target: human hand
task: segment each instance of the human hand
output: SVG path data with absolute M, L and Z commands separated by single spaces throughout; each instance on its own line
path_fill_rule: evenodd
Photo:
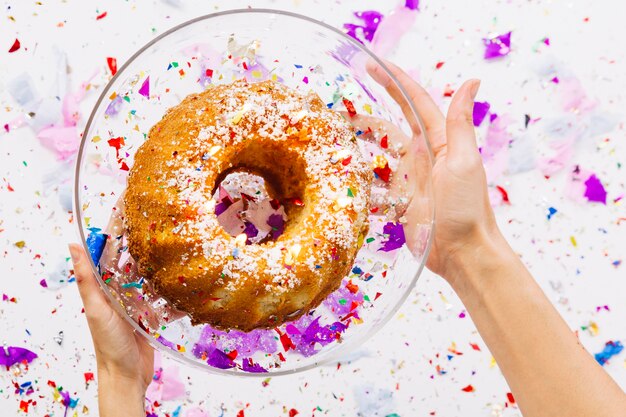
M 95 348 L 98 374 L 100 414 L 102 417 L 120 415 L 144 415 L 144 394 L 153 376 L 153 365 L 154 353 L 152 348 L 142 336 L 134 332 L 132 326 L 116 313 L 110 304 L 98 284 L 91 268 L 88 256 L 79 244 L 71 243 L 69 247 L 77 283 Z M 136 408 L 136 414 L 128 411 L 133 409 L 133 403 Z
M 477 79 L 465 82 L 454 95 L 445 118 L 428 93 L 399 68 L 391 63 L 385 63 L 412 100 L 423 122 L 425 132 L 422 132 L 408 104 L 398 88 L 380 66 L 373 63 L 368 66 L 368 72 L 390 95 L 401 106 L 414 134 L 419 135 L 425 133 L 430 143 L 435 159 L 432 174 L 435 201 L 436 225 L 434 229 L 433 243 L 427 265 L 429 269 L 445 278 L 454 286 L 456 278 L 455 272 L 466 259 L 477 256 L 483 246 L 506 244 L 498 229 L 493 211 L 489 203 L 486 176 L 481 157 L 476 143 L 472 116 L 474 99 L 480 83 Z M 406 216 L 411 224 L 411 215 L 418 207 L 408 207 Z

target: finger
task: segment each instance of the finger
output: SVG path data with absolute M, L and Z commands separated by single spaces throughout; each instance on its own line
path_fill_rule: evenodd
M 92 313 L 96 313 L 109 306 L 107 301 L 94 275 L 88 258 L 85 252 L 81 246 L 75 243 L 70 243 L 69 248 L 74 268 L 74 272 L 82 301 L 86 312 Z
M 456 93 L 453 98 L 450 104 L 446 120 L 447 154 L 450 159 L 460 161 L 469 157 L 479 156 L 479 153 L 476 141 L 473 120 L 473 110 L 474 100 L 480 84 L 479 80 L 467 80 Z
M 406 91 L 410 99 L 414 104 L 422 120 L 427 137 L 436 156 L 446 146 L 445 131 L 445 120 L 443 115 L 426 90 L 417 83 L 396 65 L 387 61 L 383 61 L 390 71 Z M 404 114 L 408 121 L 417 124 L 409 104 L 404 97 L 401 91 L 381 66 L 372 60 L 367 63 L 368 73 L 373 77 L 375 81 L 385 88 L 390 95 L 401 107 Z

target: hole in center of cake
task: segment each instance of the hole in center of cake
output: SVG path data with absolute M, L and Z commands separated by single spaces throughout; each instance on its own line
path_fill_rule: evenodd
M 237 168 L 225 173 L 216 188 L 213 197 L 216 202 L 215 211 L 218 221 L 224 230 L 232 236 L 243 241 L 247 244 L 259 244 L 276 239 L 283 233 L 287 219 L 287 215 L 274 186 L 260 174 L 247 169 Z

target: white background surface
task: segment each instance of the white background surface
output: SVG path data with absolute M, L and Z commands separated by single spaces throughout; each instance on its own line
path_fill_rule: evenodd
M 532 146 L 516 156 L 541 158 L 551 138 L 545 131 L 546 120 L 566 115 L 558 103 L 559 88 L 539 73 L 548 61 L 557 65 L 559 76 L 567 72 L 579 78 L 588 94 L 599 101 L 598 112 L 615 121 L 612 130 L 596 135 L 582 135 L 569 168 L 547 179 L 537 170 L 492 179 L 507 190 L 512 204 L 496 206 L 497 218 L 507 237 L 582 342 L 593 353 L 601 351 L 607 340 L 626 340 L 626 264 L 612 265 L 626 258 L 626 221 L 617 221 L 626 214 L 623 201 L 613 202 L 625 193 L 626 134 L 624 124 L 626 80 L 624 6 L 621 2 L 557 1 L 455 1 L 437 2 L 424 0 L 414 28 L 404 38 L 391 58 L 418 76 L 439 98 L 444 109 L 448 102 L 441 94 L 446 84 L 456 89 L 465 78 L 477 77 L 483 80 L 478 100 L 488 100 L 496 113 L 512 115 L 511 133 L 515 139 L 526 138 Z M 346 361 L 290 377 L 273 378 L 263 386 L 261 379 L 239 379 L 210 376 L 181 366 L 179 371 L 188 392 L 187 398 L 162 404 L 157 415 L 169 415 L 181 405 L 181 416 L 192 406 L 200 406 L 212 416 L 230 417 L 245 409 L 245 416 L 286 416 L 292 407 L 303 416 L 454 416 L 520 415 L 518 409 L 507 402 L 508 387 L 467 315 L 462 319 L 463 306 L 443 281 L 426 271 L 404 307 L 386 327 Z M 19 400 L 35 399 L 28 415 L 63 415 L 64 407 L 54 402 L 49 380 L 61 385 L 80 401 L 67 415 L 97 415 L 95 383 L 85 386 L 83 373 L 95 371 L 93 352 L 75 284 L 64 284 L 57 291 L 40 287 L 42 277 L 51 282 L 60 275 L 67 256 L 66 242 L 77 240 L 71 214 L 62 205 L 67 203 L 67 185 L 59 184 L 70 168 L 59 165 L 54 154 L 42 147 L 30 128 L 0 132 L 0 290 L 18 302 L 0 302 L 0 343 L 30 348 L 40 356 L 27 369 L 0 370 L 0 407 L 3 416 L 19 415 Z M 6 91 L 5 85 L 24 71 L 30 74 L 42 95 L 59 94 L 55 64 L 60 50 L 67 54 L 70 87 L 74 89 L 99 69 L 83 107 L 82 125 L 107 78 L 106 56 L 117 57 L 119 67 L 136 49 L 166 29 L 198 15 L 238 7 L 275 7 L 303 13 L 337 26 L 353 20 L 351 11 L 373 9 L 387 13 L 395 7 L 395 1 L 107 1 L 4 1 L 0 17 L 0 126 L 23 113 Z M 608 192 L 607 205 L 571 200 L 565 193 L 568 174 L 574 163 L 598 174 Z M 512 30 L 512 54 L 495 63 L 482 60 L 483 37 Z M 626 389 L 626 356 L 624 351 L 604 367 Z M 14 394 L 13 382 L 32 382 L 36 392 L 27 397 Z M 574 119 L 581 131 L 593 124 L 585 116 Z M 524 114 L 543 119 L 524 130 Z M 6 53 L 17 36 L 23 48 L 15 54 Z M 597 336 L 581 329 L 592 321 L 599 326 Z M 533 50 L 543 37 L 549 37 L 551 45 Z M 559 211 L 549 222 L 546 217 L 548 206 Z M 65 333 L 61 346 L 53 340 L 61 330 Z M 460 389 L 471 384 L 476 391 L 468 394 Z M 453 343 L 463 356 L 448 352 Z M 13 243 L 24 240 L 27 244 L 21 250 Z M 106 18 L 96 21 L 95 17 L 106 10 Z M 440 60 L 446 62 L 440 70 L 433 69 Z M 481 351 L 472 350 L 470 343 L 477 343 Z M 447 372 L 440 376 L 437 365 Z M 179 366 L 168 361 L 164 367 Z

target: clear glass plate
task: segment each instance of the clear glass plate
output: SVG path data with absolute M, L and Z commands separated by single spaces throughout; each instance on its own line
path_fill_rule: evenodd
M 207 15 L 179 25 L 150 42 L 129 59 L 104 89 L 87 123 L 78 157 L 75 181 L 75 213 L 83 244 L 92 254 L 93 268 L 104 291 L 120 314 L 156 348 L 178 359 L 211 372 L 246 375 L 276 375 L 301 371 L 345 355 L 383 326 L 407 297 L 423 268 L 430 244 L 434 218 L 431 178 L 432 156 L 416 110 L 404 91 L 381 61 L 357 41 L 327 25 L 304 16 L 281 11 L 246 9 Z M 208 325 L 192 325 L 190 318 L 154 292 L 150 282 L 138 274 L 134 261 L 128 252 L 121 199 L 135 152 L 146 139 L 149 129 L 162 118 L 167 109 L 180 103 L 188 94 L 201 92 L 211 84 L 227 84 L 242 77 L 251 82 L 273 79 L 304 93 L 315 91 L 330 108 L 342 112 L 353 125 L 360 148 L 374 171 L 369 231 L 351 269 L 340 287 L 315 309 L 297 320 L 272 329 L 254 330 L 250 333 L 217 331 Z M 368 74 L 377 66 L 392 79 L 391 84 L 384 88 Z

